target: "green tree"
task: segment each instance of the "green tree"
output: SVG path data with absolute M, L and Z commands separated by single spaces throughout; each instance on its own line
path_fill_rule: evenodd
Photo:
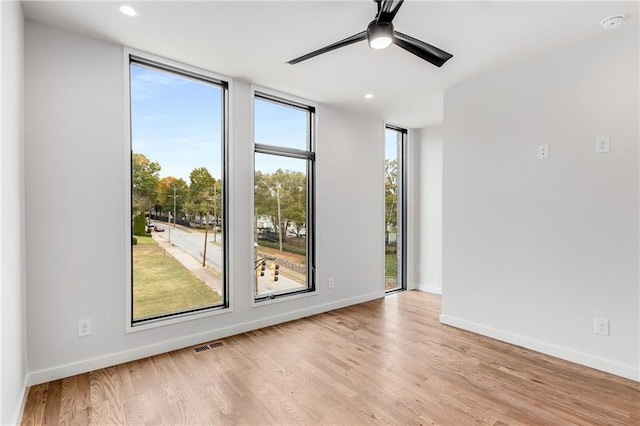
M 155 204 L 159 179 L 159 173 L 161 169 L 159 163 L 150 161 L 146 156 L 140 153 L 132 153 L 132 180 L 133 202 L 133 210 L 135 214 L 141 211 L 150 210 Z
M 297 171 L 293 171 L 289 170 L 283 171 L 279 169 L 273 174 L 273 178 L 275 185 L 280 187 L 279 193 L 281 208 L 281 214 L 284 230 L 288 227 L 291 222 L 295 223 L 297 227 L 304 223 L 306 219 L 306 177 L 304 173 Z
M 146 229 L 146 223 L 145 215 L 144 211 L 141 211 L 141 212 L 136 215 L 135 215 L 133 223 L 133 235 L 142 236 L 143 236 L 147 235 L 145 231 Z
M 272 174 L 264 173 L 259 171 L 255 172 L 255 185 L 254 192 L 255 212 L 256 216 L 265 216 L 269 217 L 281 240 L 285 237 L 285 231 L 293 221 L 298 228 L 306 222 L 306 176 L 303 172 L 279 169 Z
M 385 234 L 389 232 L 395 232 L 397 227 L 397 202 L 398 178 L 397 173 L 398 169 L 396 160 L 385 159 Z
M 189 195 L 189 199 L 184 205 L 185 211 L 190 214 L 202 217 L 209 213 L 210 214 L 220 207 L 220 182 L 215 179 L 205 167 L 200 167 L 192 170 L 190 174 Z
M 189 188 L 187 183 L 184 179 L 171 176 L 168 176 L 161 179 L 158 184 L 158 197 L 160 205 L 162 205 L 164 211 L 171 211 L 173 215 L 180 217 L 180 212 L 183 212 L 183 204 L 187 201 Z M 175 195 L 175 204 L 174 203 L 174 193 Z M 174 212 L 174 205 L 175 205 L 175 210 Z
M 270 174 L 264 173 L 260 171 L 255 171 L 254 194 L 255 215 L 260 216 L 277 217 L 277 210 L 276 199 L 272 182 L 272 178 Z M 273 223 L 276 223 L 274 219 Z

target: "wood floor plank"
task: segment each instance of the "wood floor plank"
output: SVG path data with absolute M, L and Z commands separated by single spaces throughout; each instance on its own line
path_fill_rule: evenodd
M 413 291 L 223 339 L 220 346 L 201 352 L 188 348 L 32 387 L 29 391 L 22 425 L 59 424 L 90 425 L 130 424 L 223 425 L 302 425 L 425 424 L 448 425 L 640 425 L 640 383 L 618 377 L 451 327 L 439 324 L 440 298 L 434 295 Z

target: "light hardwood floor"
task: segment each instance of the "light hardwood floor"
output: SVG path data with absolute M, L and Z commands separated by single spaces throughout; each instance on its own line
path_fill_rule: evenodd
M 189 348 L 32 387 L 29 392 L 22 424 L 217 424 L 286 425 L 309 424 L 339 425 L 390 424 L 595 425 L 640 425 L 640 383 L 624 379 L 440 324 L 438 320 L 441 298 L 430 294 L 413 291 L 224 339 L 222 346 L 199 352 Z

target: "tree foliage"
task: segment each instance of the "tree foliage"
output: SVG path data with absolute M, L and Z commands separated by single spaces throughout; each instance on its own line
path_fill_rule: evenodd
M 141 212 L 136 215 L 135 215 L 133 223 L 133 235 L 143 236 L 147 235 L 145 231 L 146 231 L 146 222 L 145 213 L 146 212 L 142 211 Z
M 171 176 L 168 176 L 161 179 L 158 184 L 158 199 L 163 211 L 171 211 L 173 215 L 183 212 L 183 204 L 188 201 L 189 193 L 189 188 L 187 183 L 184 179 Z M 174 193 L 175 195 L 175 212 L 174 209 Z
M 255 171 L 255 191 L 254 195 L 256 216 L 265 216 L 269 217 L 277 232 L 284 233 L 291 223 L 295 223 L 298 228 L 306 223 L 306 201 L 307 195 L 306 176 L 303 172 L 279 169 L 272 174 Z M 278 201 L 280 205 L 280 216 L 278 216 Z
M 159 163 L 148 159 L 143 153 L 132 153 L 132 174 L 133 214 L 150 211 L 155 208 L 158 214 L 171 211 L 181 217 L 203 219 L 207 213 L 217 218 L 221 215 L 222 187 L 222 180 L 214 178 L 206 167 L 197 167 L 190 172 L 188 184 L 184 179 L 171 176 L 160 177 L 161 167 Z M 174 193 L 175 195 L 175 209 L 178 212 L 174 212 Z
M 385 159 L 385 232 L 395 232 L 397 225 L 397 203 L 398 199 L 397 195 L 398 187 L 398 173 L 397 160 Z
M 189 214 L 202 217 L 207 214 L 212 214 L 217 217 L 221 206 L 221 180 L 216 180 L 205 167 L 200 167 L 192 170 L 190 174 L 189 195 L 188 201 L 184 205 L 185 211 Z
M 133 208 L 134 212 L 144 211 L 152 208 L 156 201 L 157 190 L 159 179 L 159 173 L 161 169 L 160 165 L 156 162 L 150 161 L 145 155 L 138 153 L 133 153 L 132 158 L 132 180 L 133 202 Z

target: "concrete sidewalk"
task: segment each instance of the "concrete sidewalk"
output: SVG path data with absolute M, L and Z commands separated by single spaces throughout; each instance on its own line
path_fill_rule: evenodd
M 219 294 L 222 295 L 222 281 L 219 275 L 210 269 L 202 266 L 202 260 L 197 260 L 191 255 L 185 252 L 179 247 L 169 243 L 167 241 L 163 236 L 158 235 L 158 233 L 152 233 L 153 238 L 165 251 L 167 253 L 173 257 L 186 268 Z

